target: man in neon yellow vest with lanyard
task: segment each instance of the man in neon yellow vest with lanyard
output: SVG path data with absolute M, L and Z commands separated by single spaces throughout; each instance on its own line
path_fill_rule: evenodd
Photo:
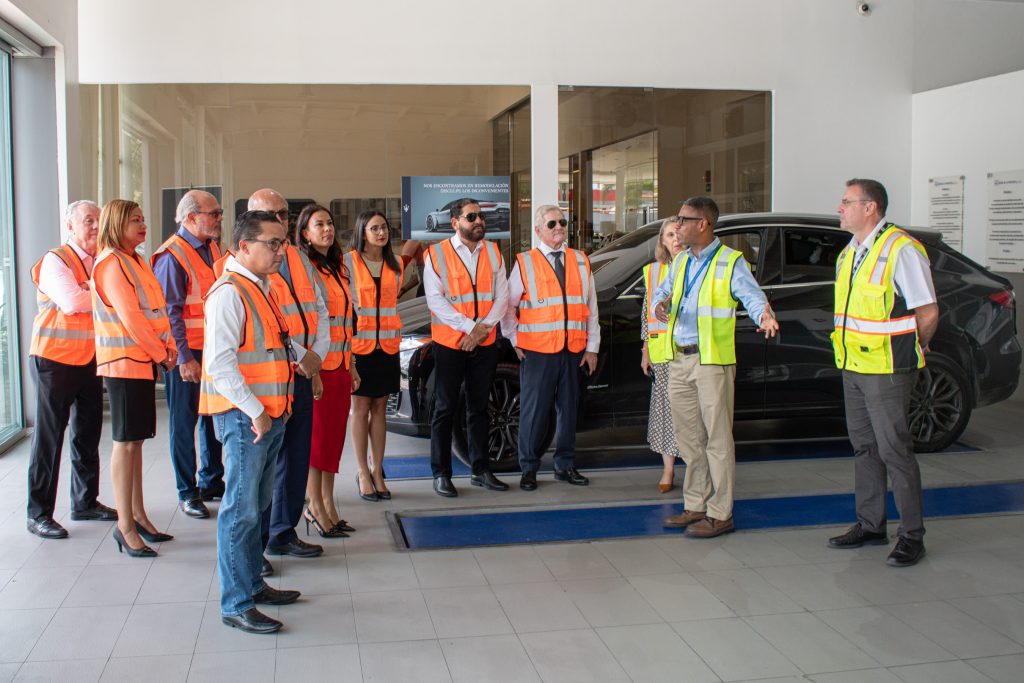
M 889 566 L 913 566 L 925 555 L 920 472 L 906 415 L 918 369 L 925 365 L 924 351 L 936 330 L 939 312 L 927 256 L 922 245 L 901 229 L 885 220 L 888 200 L 885 188 L 876 180 L 851 179 L 838 208 L 841 227 L 854 235 L 837 260 L 833 344 L 837 365 L 842 371 L 848 432 L 854 450 L 856 515 L 858 521 L 847 532 L 828 541 L 833 548 L 855 548 L 867 544 L 886 544 L 886 481 L 890 477 L 900 521 L 897 541 L 887 560 Z
M 652 295 L 657 320 L 668 323 L 669 334 L 660 335 L 664 357 L 669 358 L 669 392 L 675 434 L 681 456 L 686 464 L 683 513 L 665 519 L 666 527 L 686 528 L 686 536 L 701 538 L 715 537 L 734 530 L 732 515 L 735 473 L 735 449 L 732 431 L 735 390 L 735 323 L 737 302 L 742 302 L 753 321 L 757 320 L 766 337 L 775 336 L 779 325 L 741 253 L 722 244 L 713 233 L 720 213 L 715 201 L 707 197 L 692 197 L 683 202 L 677 216 L 677 233 L 687 250 L 675 257 L 668 274 Z

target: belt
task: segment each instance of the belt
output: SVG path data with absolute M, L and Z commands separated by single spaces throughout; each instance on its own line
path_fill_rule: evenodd
M 698 353 L 699 349 L 697 344 L 683 345 L 676 344 L 675 347 L 678 352 L 684 355 L 690 355 Z

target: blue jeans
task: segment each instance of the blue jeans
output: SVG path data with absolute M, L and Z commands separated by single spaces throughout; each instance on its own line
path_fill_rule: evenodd
M 175 474 L 179 500 L 189 500 L 198 496 L 196 474 L 196 427 L 198 422 L 201 466 L 198 473 L 198 489 L 218 488 L 223 482 L 224 469 L 222 461 L 222 448 L 215 436 L 211 417 L 206 416 L 200 417 L 198 411 L 200 384 L 182 381 L 179 368 L 175 367 L 170 371 L 164 371 L 165 390 L 169 413 L 169 436 L 172 464 Z M 202 364 L 202 352 L 192 351 L 196 361 Z
M 258 443 L 253 443 L 252 419 L 239 410 L 233 409 L 225 413 L 213 416 L 216 435 L 223 445 L 225 469 L 225 492 L 219 509 L 217 525 L 218 568 L 221 597 L 221 615 L 226 616 L 238 615 L 255 606 L 251 597 L 266 585 L 260 574 L 263 560 L 261 538 L 261 519 L 263 510 L 270 504 L 274 481 L 274 467 L 283 441 L 285 421 L 283 416 L 272 421 L 272 427 Z

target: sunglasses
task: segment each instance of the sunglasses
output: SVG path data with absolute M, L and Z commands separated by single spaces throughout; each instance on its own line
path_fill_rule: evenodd
M 288 209 L 283 209 L 272 213 L 278 217 L 279 221 L 284 222 L 288 220 L 290 214 Z
M 486 221 L 485 216 L 481 213 L 468 213 L 459 217 L 466 219 L 469 223 L 475 223 L 478 217 L 481 221 Z
M 567 226 L 567 220 L 563 218 L 556 220 L 549 220 L 546 224 L 547 229 L 554 229 L 557 224 L 563 228 Z

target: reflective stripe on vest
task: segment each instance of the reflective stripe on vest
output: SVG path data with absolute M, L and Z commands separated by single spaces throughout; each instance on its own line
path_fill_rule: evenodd
M 328 371 L 334 370 L 341 366 L 350 367 L 350 357 L 353 319 L 352 314 L 352 303 L 347 281 L 335 273 L 318 270 L 317 272 L 323 283 L 327 294 L 326 304 L 328 309 L 330 324 L 330 342 L 326 356 L 323 360 L 322 369 Z
M 186 336 L 189 347 L 194 350 L 201 350 L 205 341 L 203 319 L 203 302 L 216 279 L 213 268 L 205 262 L 196 249 L 186 239 L 175 233 L 151 257 L 151 266 L 155 268 L 158 257 L 165 251 L 175 259 L 186 274 L 186 297 L 181 314 L 186 330 Z M 212 261 L 217 261 L 221 256 L 219 246 L 212 240 L 207 243 L 210 250 Z
M 483 240 L 481 248 L 482 254 L 478 255 L 475 278 L 471 278 L 468 268 L 449 239 L 430 246 L 430 262 L 441 282 L 443 295 L 455 310 L 475 322 L 479 322 L 489 314 L 493 306 L 499 273 L 503 275 L 500 253 L 496 244 Z M 447 326 L 431 310 L 431 340 L 453 349 L 459 349 L 459 344 L 466 335 L 462 331 Z M 495 343 L 497 331 L 494 327 L 480 344 L 486 346 Z
M 657 260 L 643 267 L 643 276 L 647 294 L 645 298 L 645 309 L 643 313 L 647 320 L 648 338 L 648 354 L 652 363 L 662 363 L 670 360 L 663 341 L 659 338 L 669 330 L 668 324 L 657 320 L 654 314 L 654 308 L 651 304 L 651 297 L 659 284 L 665 279 L 670 269 Z
M 239 370 L 248 388 L 260 402 L 270 417 L 276 418 L 290 410 L 293 394 L 293 373 L 287 347 L 287 324 L 272 297 L 268 297 L 258 285 L 239 273 L 227 272 L 211 288 L 210 293 L 225 285 L 234 286 L 245 309 L 242 339 L 237 351 Z M 219 414 L 237 407 L 217 391 L 207 368 L 210 357 L 204 356 L 200 389 L 199 412 L 205 415 Z
M 318 325 L 317 298 L 317 288 L 323 293 L 323 282 L 315 275 L 313 267 L 306 256 L 293 246 L 289 245 L 285 251 L 290 281 L 280 273 L 275 273 L 270 276 L 270 281 L 278 303 L 287 323 L 290 336 L 308 349 L 312 344 Z
M 927 253 L 920 243 L 895 225 L 888 224 L 877 236 L 855 273 L 853 269 L 855 255 L 849 244 L 841 253 L 837 263 L 834 316 L 835 331 L 831 334 L 837 367 L 864 374 L 888 374 L 924 367 L 925 359 L 918 342 L 916 316 L 906 306 L 905 299 L 896 291 L 894 279 L 895 265 L 901 249 L 916 248 L 927 258 Z
M 66 314 L 39 288 L 39 275 L 43 261 L 42 257 L 31 269 L 32 282 L 36 285 L 38 311 L 33 323 L 30 351 L 31 355 L 69 365 L 81 366 L 91 363 L 96 355 L 93 317 L 91 312 Z M 78 285 L 88 284 L 89 277 L 80 258 L 71 245 L 65 244 L 47 252 L 58 257 L 72 273 Z
M 590 261 L 582 252 L 567 248 L 564 254 L 566 275 L 564 293 L 549 259 L 538 248 L 516 255 L 520 273 L 523 281 L 524 297 L 518 305 L 517 347 L 541 353 L 555 353 L 567 348 L 571 352 L 582 352 L 586 347 L 589 312 Z
M 736 301 L 731 293 L 731 281 L 735 267 L 743 254 L 721 244 L 716 252 L 709 257 L 714 259 L 714 264 L 709 264 L 699 288 L 696 310 L 699 360 L 702 365 L 732 365 L 736 363 L 735 340 Z M 685 280 L 690 253 L 688 251 L 677 256 L 678 264 L 672 292 L 668 329 L 674 331 L 685 287 Z M 660 336 L 661 351 L 670 359 L 675 357 L 674 333 L 670 332 Z M 697 267 L 695 259 L 692 267 Z
M 170 327 L 163 292 L 153 271 L 145 261 L 134 258 L 118 250 L 106 249 L 96 260 L 93 271 L 94 279 L 92 295 L 97 364 L 101 365 L 123 359 L 128 359 L 145 363 L 154 361 L 130 335 L 112 306 L 108 305 L 107 298 L 96 284 L 97 269 L 118 266 L 127 279 L 125 285 L 132 288 L 140 309 L 159 339 L 166 344 L 171 338 Z
M 405 269 L 400 258 L 398 272 L 394 271 L 387 263 L 383 263 L 379 290 L 361 255 L 353 251 L 348 251 L 343 258 L 349 277 L 354 312 L 356 321 L 352 344 L 352 352 L 361 355 L 368 355 L 378 346 L 388 354 L 398 353 L 400 345 L 401 321 L 397 311 L 397 299 Z

